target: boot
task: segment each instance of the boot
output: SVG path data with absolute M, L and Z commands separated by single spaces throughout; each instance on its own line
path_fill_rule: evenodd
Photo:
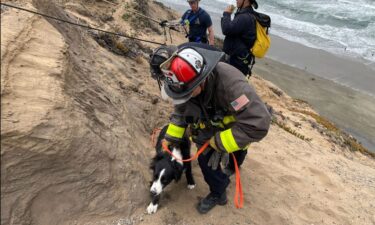
M 227 202 L 227 197 L 225 192 L 219 197 L 215 196 L 211 193 L 209 194 L 203 199 L 198 203 L 197 209 L 199 213 L 204 214 L 211 210 L 211 209 L 217 205 L 225 205 Z

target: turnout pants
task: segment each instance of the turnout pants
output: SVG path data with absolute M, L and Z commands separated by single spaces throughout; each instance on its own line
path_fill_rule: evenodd
M 199 165 L 203 174 L 205 182 L 209 185 L 209 188 L 212 195 L 216 197 L 220 197 L 226 190 L 226 189 L 230 182 L 229 177 L 225 174 L 223 172 L 220 165 L 219 166 L 216 170 L 214 170 L 210 167 L 207 166 L 210 157 L 215 150 L 211 149 L 207 149 L 206 151 L 211 151 L 206 154 L 207 155 L 201 154 L 198 158 Z M 198 146 L 198 150 L 199 148 L 201 146 Z

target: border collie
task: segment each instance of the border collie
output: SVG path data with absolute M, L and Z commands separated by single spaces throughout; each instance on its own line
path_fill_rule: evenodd
M 179 181 L 181 177 L 184 169 L 187 181 L 187 188 L 192 190 L 195 186 L 195 182 L 192 173 L 191 162 L 182 162 L 179 160 L 177 160 L 173 157 L 167 152 L 162 149 L 162 140 L 164 139 L 168 124 L 160 131 L 157 141 L 156 146 L 156 154 L 151 163 L 150 169 L 153 171 L 153 179 L 151 182 L 151 186 L 150 190 L 152 198 L 152 202 L 148 205 L 147 209 L 148 215 L 156 212 L 159 204 L 160 196 L 164 188 L 174 180 L 175 182 Z M 172 151 L 173 155 L 180 159 L 186 159 L 190 158 L 190 149 L 191 145 L 189 140 L 187 136 L 184 136 L 182 143 L 177 146 L 169 146 L 170 150 Z

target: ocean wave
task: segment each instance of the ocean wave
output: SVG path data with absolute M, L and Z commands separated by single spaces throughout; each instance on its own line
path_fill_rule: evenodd
M 271 16 L 272 21 L 271 32 L 290 41 L 296 42 L 311 47 L 326 50 L 333 53 L 350 56 L 356 58 L 361 58 L 375 62 L 375 7 L 374 0 L 359 0 L 355 1 L 343 0 L 318 0 L 310 1 L 288 0 L 264 0 L 258 1 L 259 5 L 258 11 L 266 13 Z M 220 17 L 227 4 L 235 4 L 235 0 L 202 0 L 199 5 L 211 14 L 217 21 Z M 176 0 L 160 0 L 165 3 L 170 3 L 188 9 L 189 7 L 186 1 Z

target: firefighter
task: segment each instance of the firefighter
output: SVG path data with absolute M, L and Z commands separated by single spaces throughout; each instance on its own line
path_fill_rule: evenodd
M 168 97 L 173 101 L 174 108 L 166 134 L 166 141 L 168 145 L 178 145 L 185 133 L 189 131 L 198 148 L 209 140 L 210 146 L 197 158 L 205 180 L 209 187 L 210 193 L 198 203 L 197 210 L 202 214 L 206 213 L 217 205 L 223 205 L 227 203 L 226 189 L 230 181 L 228 175 L 224 173 L 220 164 L 228 161 L 228 153 L 234 153 L 246 149 L 250 143 L 259 141 L 267 135 L 270 124 L 271 117 L 265 105 L 248 82 L 243 74 L 232 66 L 222 61 L 224 53 L 204 44 L 187 43 L 177 47 L 176 51 L 168 58 L 166 54 L 176 47 L 164 46 L 157 48 L 150 58 L 151 69 L 153 74 L 159 73 L 158 77 L 163 77 L 161 92 L 163 98 Z M 156 71 L 152 69 L 156 67 L 156 61 L 161 65 Z M 158 54 L 163 52 L 163 58 Z M 166 59 L 161 64 L 161 58 Z

